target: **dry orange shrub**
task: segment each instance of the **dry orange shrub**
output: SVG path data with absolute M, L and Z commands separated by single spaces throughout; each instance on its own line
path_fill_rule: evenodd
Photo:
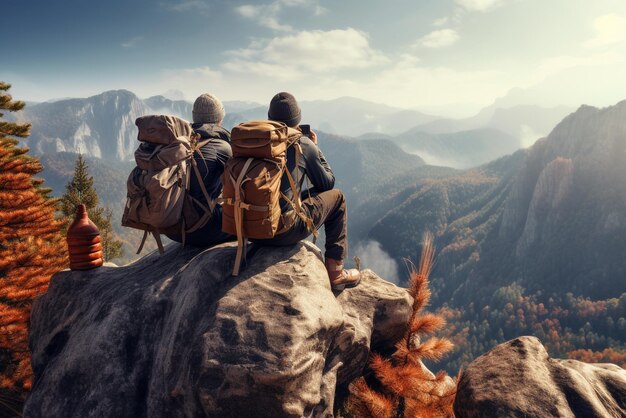
M 424 241 L 419 268 L 411 267 L 408 291 L 413 298 L 412 314 L 407 323 L 407 328 L 404 338 L 396 344 L 396 350 L 390 358 L 384 358 L 377 354 L 372 354 L 370 365 L 383 390 L 378 392 L 370 388 L 363 377 L 357 379 L 350 386 L 350 395 L 347 406 L 348 411 L 352 416 L 362 418 L 421 417 L 425 418 L 454 417 L 453 406 L 458 380 L 450 378 L 444 371 L 435 375 L 423 365 L 422 359 L 439 360 L 454 347 L 448 339 L 433 337 L 422 342 L 422 337 L 437 332 L 445 326 L 445 319 L 440 316 L 423 312 L 431 297 L 428 278 L 432 269 L 434 257 L 433 235 L 427 234 Z

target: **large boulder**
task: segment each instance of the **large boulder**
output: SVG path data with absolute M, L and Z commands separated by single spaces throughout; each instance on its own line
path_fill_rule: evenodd
M 626 417 L 626 370 L 612 364 L 589 364 L 574 360 L 551 359 L 543 346 L 537 338 L 525 336 L 499 345 L 489 352 L 473 361 L 464 372 L 460 381 L 455 402 L 455 413 L 458 418 L 483 417 L 522 417 L 529 418 L 550 417 L 621 418 Z
M 53 276 L 48 292 L 33 304 L 30 341 L 35 381 L 24 410 L 24 417 L 191 417 L 202 416 L 225 417 L 332 417 L 336 393 L 364 370 L 370 349 L 385 351 L 401 336 L 411 310 L 411 301 L 406 291 L 365 270 L 361 286 L 333 295 L 319 250 L 309 242 L 290 247 L 274 248 L 262 247 L 250 258 L 247 268 L 237 277 L 230 276 L 236 246 L 227 244 L 204 250 L 171 244 L 163 255 L 154 253 L 126 267 L 102 267 L 88 272 L 64 271 Z

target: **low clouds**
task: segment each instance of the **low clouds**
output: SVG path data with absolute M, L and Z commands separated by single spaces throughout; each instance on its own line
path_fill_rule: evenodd
M 532 84 L 537 83 L 551 76 L 553 76 L 573 68 L 586 67 L 601 67 L 626 62 L 624 55 L 614 52 L 605 52 L 586 56 L 569 56 L 565 55 L 552 57 L 544 59 L 539 65 L 533 75 Z
M 291 78 L 312 73 L 324 73 L 347 68 L 357 69 L 370 67 L 389 62 L 384 54 L 370 47 L 366 34 L 351 28 L 343 30 L 317 31 L 303 31 L 296 34 L 273 38 L 268 41 L 254 41 L 246 48 L 230 51 L 226 54 L 232 58 L 223 66 L 229 70 L 239 72 L 253 72 L 263 74 L 270 74 L 276 77 Z
M 281 5 L 278 2 L 267 5 L 244 5 L 240 6 L 235 9 L 238 14 L 243 17 L 255 21 L 262 26 L 279 31 L 292 31 L 294 27 L 284 22 L 279 22 L 277 14 L 280 9 Z
M 126 48 L 132 48 L 136 46 L 137 44 L 143 40 L 143 37 L 141 36 L 136 36 L 122 43 L 121 42 L 121 47 Z
M 293 31 L 294 29 L 286 20 L 280 18 L 280 13 L 286 8 L 298 7 L 307 10 L 317 16 L 324 14 L 327 10 L 319 5 L 316 0 L 278 0 L 267 4 L 247 4 L 239 6 L 235 8 L 236 13 L 245 18 L 254 21 L 264 27 L 278 31 Z
M 452 29 L 442 29 L 440 30 L 436 30 L 426 35 L 418 40 L 418 44 L 425 47 L 430 48 L 440 48 L 450 46 L 457 42 L 459 35 L 456 30 Z
M 378 275 L 383 278 L 396 284 L 400 284 L 398 263 L 385 252 L 379 242 L 370 239 L 369 241 L 356 243 L 357 244 L 352 252 L 360 258 L 362 267 L 373 270 Z
M 175 2 L 165 3 L 161 3 L 162 7 L 174 12 L 183 13 L 191 13 L 196 12 L 205 13 L 209 11 L 210 7 L 209 3 L 205 0 L 181 0 Z
M 501 0 L 454 0 L 458 5 L 469 11 L 486 12 L 492 10 L 501 5 L 505 1 Z
M 535 92 L 531 87 L 563 78 L 562 84 L 581 86 L 580 78 L 589 79 L 591 74 L 602 74 L 604 68 L 620 66 L 626 59 L 620 51 L 606 49 L 592 50 L 588 49 L 615 45 L 626 40 L 624 17 L 616 14 L 605 14 L 595 19 L 586 43 L 578 42 L 579 51 L 567 55 L 538 57 L 525 68 L 494 65 L 493 61 L 488 64 L 457 67 L 451 66 L 445 59 L 446 48 L 454 49 L 456 54 L 461 39 L 467 37 L 469 44 L 474 42 L 472 31 L 464 26 L 465 17 L 474 12 L 480 21 L 488 21 L 490 11 L 522 0 L 455 0 L 457 17 L 433 19 L 432 31 L 406 40 L 406 45 L 383 51 L 375 46 L 368 33 L 353 27 L 330 30 L 301 30 L 292 19 L 287 26 L 279 17 L 315 8 L 319 2 L 312 0 L 278 0 L 264 4 L 248 4 L 236 8 L 238 16 L 278 32 L 267 38 L 252 37 L 243 47 L 226 51 L 208 67 L 170 72 L 164 78 L 164 85 L 182 89 L 191 97 L 199 91 L 212 91 L 224 97 L 266 102 L 277 90 L 293 91 L 299 99 L 330 99 L 343 96 L 351 96 L 404 108 L 441 109 L 464 106 L 465 111 L 489 105 L 495 98 L 504 96 L 515 86 Z M 591 102 L 584 87 L 575 87 L 579 93 L 575 99 L 579 102 Z M 544 103 L 546 94 L 534 94 L 538 99 L 519 98 L 520 103 Z M 560 101 L 565 89 L 559 88 L 553 99 Z M 528 132 L 529 141 L 536 134 Z M 186 90 L 178 85 L 190 86 Z M 425 48 L 433 50 L 427 54 Z
M 321 31 L 308 31 L 252 42 L 245 48 L 226 52 L 224 64 L 218 66 L 169 72 L 163 76 L 162 88 L 182 88 L 189 97 L 193 97 L 199 91 L 211 91 L 226 97 L 265 102 L 278 90 L 292 91 L 301 99 L 329 99 L 344 96 L 350 96 L 406 108 L 417 106 L 444 106 L 454 103 L 477 103 L 487 105 L 496 97 L 503 95 L 511 88 L 507 73 L 493 70 L 473 71 L 458 70 L 441 66 L 432 67 L 421 61 L 414 55 L 406 53 L 394 56 L 388 56 L 371 47 L 365 33 L 350 28 L 343 30 Z
M 626 18 L 620 15 L 612 13 L 614 14 L 608 14 L 595 18 L 592 24 L 595 31 L 595 36 L 582 44 L 584 48 L 597 48 L 612 45 L 626 41 Z

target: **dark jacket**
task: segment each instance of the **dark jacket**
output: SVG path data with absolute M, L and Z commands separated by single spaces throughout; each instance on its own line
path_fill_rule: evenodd
M 209 142 L 200 149 L 202 155 L 195 154 L 194 157 L 208 193 L 214 199 L 218 197 L 222 190 L 222 186 L 221 177 L 223 173 L 226 162 L 232 157 L 232 151 L 230 143 L 230 134 L 226 129 L 214 124 L 193 124 L 191 128 L 202 137 L 200 141 L 209 140 Z M 196 174 L 191 172 L 190 192 L 191 196 L 202 202 L 206 202 Z
M 310 138 L 303 136 L 298 140 L 302 151 L 300 159 L 296 168 L 295 155 L 295 146 L 289 147 L 287 151 L 287 167 L 301 192 L 301 198 L 304 199 L 311 195 L 330 190 L 334 187 L 335 178 L 331 168 L 325 158 L 321 150 L 313 142 Z M 281 191 L 291 199 L 293 195 L 286 173 L 281 180 Z M 281 199 L 281 211 L 284 213 L 292 208 L 289 203 Z M 303 184 L 306 177 L 310 183 L 308 191 L 303 189 Z

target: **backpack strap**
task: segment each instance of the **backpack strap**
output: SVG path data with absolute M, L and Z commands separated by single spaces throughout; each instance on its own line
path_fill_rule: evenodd
M 238 243 L 238 245 L 236 257 L 232 275 L 236 277 L 239 273 L 242 261 L 245 261 L 245 254 L 247 245 L 247 241 L 243 234 L 243 210 L 250 206 L 243 202 L 241 194 L 242 190 L 242 185 L 245 181 L 244 178 L 254 158 L 251 157 L 247 159 L 236 181 L 231 175 L 230 179 L 234 186 L 235 195 L 234 208 L 234 217 Z
M 136 254 L 140 254 L 145 244 L 148 234 L 148 233 L 152 233 L 157 243 L 158 249 L 160 254 L 164 254 L 164 249 L 161 238 L 160 239 L 160 234 L 158 230 L 154 230 L 150 231 L 146 229 L 144 232 L 141 242 Z
M 285 171 L 291 188 L 293 193 L 293 199 L 289 199 L 285 194 L 281 192 L 281 196 L 291 205 L 294 210 L 296 215 L 304 222 L 307 227 L 307 230 L 313 234 L 315 240 L 318 234 L 312 219 L 305 211 L 301 204 L 300 191 L 297 186 L 299 182 L 299 176 L 298 178 L 298 182 L 294 181 L 293 177 L 287 167 Z M 300 157 L 302 154 L 302 150 L 297 140 L 290 144 L 295 146 L 295 154 L 296 170 L 298 171 Z
M 181 232 L 183 239 L 183 244 L 184 246 L 185 234 L 194 232 L 206 224 L 211 218 L 217 203 L 217 199 L 212 199 L 207 191 L 196 161 L 193 154 L 197 153 L 202 157 L 200 149 L 212 140 L 210 139 L 198 142 L 196 138 L 200 135 L 195 134 L 190 142 L 190 147 L 191 153 L 190 155 L 191 165 L 196 176 L 202 192 L 207 203 L 208 207 L 204 205 L 196 199 L 193 199 L 195 203 L 203 209 L 204 213 L 202 217 L 193 225 L 188 229 L 184 222 L 181 228 Z M 191 173 L 188 173 L 186 181 L 186 189 L 189 190 L 189 188 Z

